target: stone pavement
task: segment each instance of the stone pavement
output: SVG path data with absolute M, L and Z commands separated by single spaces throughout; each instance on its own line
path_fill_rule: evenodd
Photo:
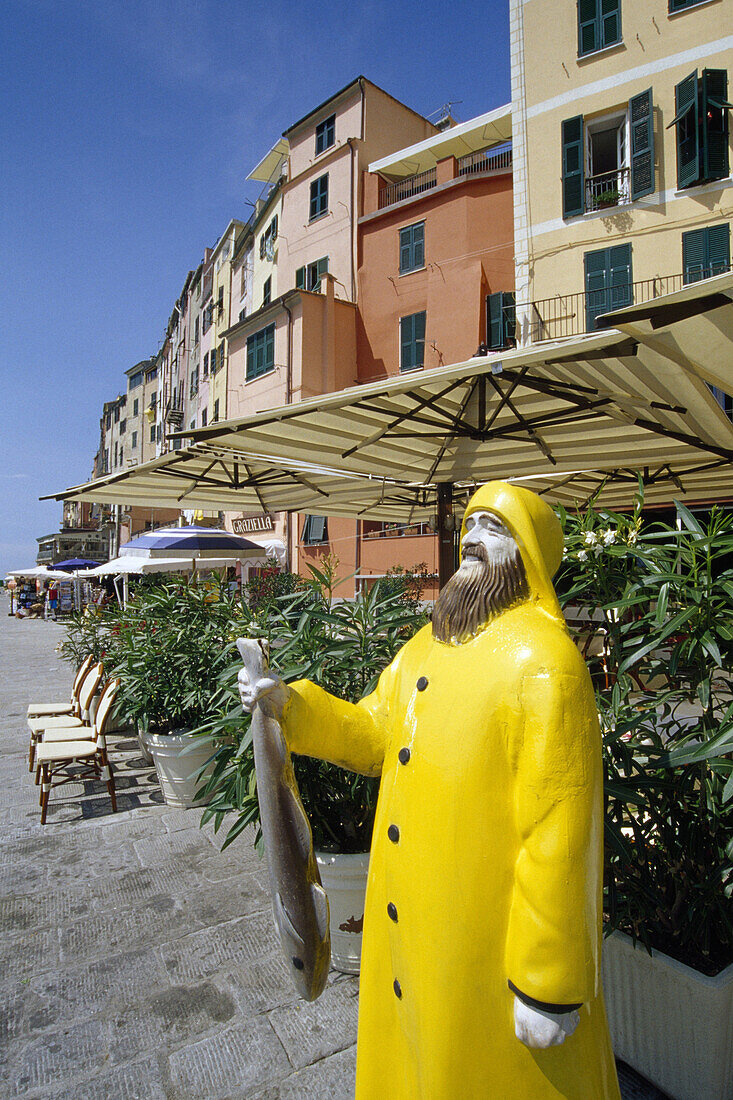
M 199 829 L 199 811 L 174 811 L 163 805 L 153 770 L 144 764 L 134 739 L 114 734 L 109 741 L 116 774 L 119 812 L 113 815 L 103 786 L 85 781 L 52 791 L 47 825 L 41 828 L 36 788 L 27 769 L 25 712 L 29 700 L 65 698 L 70 688 L 71 669 L 53 652 L 64 631 L 57 624 L 9 618 L 5 594 L 0 597 L 0 1082 L 0 1097 L 34 1100 L 347 1100 L 353 1095 L 357 1002 L 357 980 L 333 973 L 326 991 L 314 1005 L 299 1001 L 281 959 L 270 913 L 266 871 L 246 835 L 223 853 L 211 828 Z M 621 1066 L 624 1100 L 663 1100 L 661 1093 Z

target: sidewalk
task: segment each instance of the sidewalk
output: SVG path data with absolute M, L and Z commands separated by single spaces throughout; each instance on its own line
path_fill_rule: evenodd
M 246 834 L 222 854 L 211 827 L 199 830 L 199 811 L 174 811 L 163 805 L 152 768 L 145 767 L 134 739 L 113 734 L 109 742 L 116 773 L 119 812 L 113 815 L 103 787 L 90 783 L 70 784 L 52 792 L 47 825 L 41 828 L 37 792 L 27 768 L 26 704 L 33 699 L 66 697 L 72 673 L 53 651 L 64 630 L 56 624 L 8 618 L 6 595 L 0 598 L 0 937 L 0 1096 L 42 1100 L 348 1100 L 353 1096 L 358 981 L 334 973 L 321 999 L 310 1005 L 298 999 L 281 959 L 270 912 L 266 870 Z M 622 1066 L 624 1100 L 663 1100 L 660 1093 Z

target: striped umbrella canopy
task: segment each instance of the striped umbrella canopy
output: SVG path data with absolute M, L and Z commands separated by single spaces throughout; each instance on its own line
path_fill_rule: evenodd
M 177 554 L 191 558 L 192 554 L 199 557 L 209 554 L 219 557 L 226 556 L 237 556 L 250 551 L 261 552 L 261 547 L 247 539 L 227 531 L 199 526 L 188 526 L 182 527 L 170 526 L 151 531 L 135 537 L 120 548 L 120 554 L 140 557 L 173 556 Z

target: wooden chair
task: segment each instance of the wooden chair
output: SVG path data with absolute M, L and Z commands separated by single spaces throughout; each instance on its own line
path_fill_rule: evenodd
M 114 813 L 117 809 L 114 779 L 106 748 L 105 728 L 120 686 L 120 679 L 115 679 L 108 682 L 100 698 L 91 730 L 93 735 L 90 739 L 45 741 L 37 746 L 37 760 L 41 770 L 41 824 L 45 825 L 50 792 L 53 787 L 90 778 L 97 778 L 106 784 Z M 80 765 L 84 767 L 83 771 L 69 769 Z M 70 730 L 79 729 L 72 726 Z
M 103 663 L 99 662 L 88 669 L 79 693 L 79 715 L 63 715 L 34 717 L 28 719 L 28 725 L 30 732 L 29 755 L 29 771 L 33 771 L 36 755 L 37 746 L 43 739 L 48 730 L 55 728 L 66 728 L 75 727 L 81 729 L 90 729 L 90 708 L 104 673 Z M 87 733 L 80 733 L 80 737 L 86 737 Z
M 31 703 L 26 710 L 28 719 L 46 716 L 61 715 L 71 715 L 78 716 L 78 702 L 80 690 L 86 676 L 94 663 L 94 657 L 90 654 L 81 665 L 76 674 L 72 687 L 70 700 L 65 702 Z

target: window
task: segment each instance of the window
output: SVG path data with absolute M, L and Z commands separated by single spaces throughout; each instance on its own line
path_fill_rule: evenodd
M 245 298 L 247 290 L 246 273 L 246 269 L 243 263 L 241 270 L 240 298 L 241 299 Z
M 562 143 L 563 217 L 567 218 L 633 201 L 655 190 L 653 114 L 652 88 L 631 98 L 625 110 L 586 122 L 582 115 L 562 121 Z
M 133 450 L 137 448 L 138 432 L 133 430 L 131 437 L 131 447 Z
M 675 117 L 667 128 L 676 127 L 678 188 L 682 189 L 697 184 L 723 178 L 729 174 L 728 113 L 731 105 L 728 101 L 727 70 L 705 69 L 699 79 L 697 69 L 675 87 Z
M 315 220 L 328 212 L 328 173 L 313 181 L 310 186 L 310 221 Z
M 584 254 L 586 331 L 593 331 L 597 328 L 596 319 L 599 315 L 631 304 L 633 300 L 631 245 L 625 244 Z
M 179 438 L 174 438 L 172 442 L 172 447 L 174 451 L 180 450 L 182 446 L 182 440 Z
M 705 0 L 669 0 L 668 10 L 670 14 L 695 6 L 700 3 L 705 2 Z
M 190 421 L 189 428 L 191 430 L 195 430 L 196 428 L 196 419 L 195 417 Z
M 424 268 L 425 264 L 424 243 L 424 221 L 399 230 L 399 273 L 402 274 Z
M 274 245 L 277 238 L 278 230 L 278 217 L 276 214 L 260 238 L 260 243 L 259 250 L 261 259 L 266 259 L 270 261 L 274 260 Z
M 126 419 L 125 419 L 120 422 L 120 432 L 123 433 L 126 431 Z
M 210 356 L 210 372 L 212 376 L 216 373 L 217 365 L 217 348 L 215 347 L 211 349 Z
M 138 371 L 130 377 L 129 389 L 134 389 L 142 383 L 143 375 L 143 371 Z
M 120 417 L 120 406 L 116 406 L 114 410 L 114 422 L 118 424 Z
M 162 438 L 162 425 L 158 422 L 156 429 L 156 442 L 160 442 Z
M 304 523 L 301 540 L 304 545 L 312 545 L 326 542 L 328 538 L 327 525 L 327 521 L 326 517 L 307 515 Z
M 400 370 L 405 371 L 424 367 L 424 352 L 426 313 L 424 311 L 400 318 Z
M 204 354 L 203 365 L 203 374 L 204 378 L 208 377 L 209 371 L 209 354 L 208 352 Z
M 583 56 L 621 42 L 621 21 L 620 0 L 577 0 L 578 26 L 578 56 Z
M 223 312 L 224 308 L 224 287 L 220 286 L 218 291 L 217 308 L 218 315 L 221 316 Z
M 121 467 L 124 463 L 124 461 L 123 454 L 124 456 L 124 451 L 122 447 L 120 447 L 119 454 L 119 464 Z
M 689 284 L 728 271 L 730 267 L 730 224 L 722 223 L 682 234 L 683 274 L 684 283 Z
M 105 421 L 107 430 L 111 429 L 111 413 L 109 410 L 106 414 Z
M 514 346 L 516 331 L 515 296 L 514 292 L 497 292 L 487 296 L 486 301 L 487 314 L 486 321 L 487 345 L 489 349 L 495 350 Z
M 218 422 L 219 418 L 220 399 L 217 398 L 214 403 L 213 410 L 213 418 L 212 422 Z
M 239 316 L 239 320 L 240 322 L 244 321 L 244 320 L 246 316 L 246 308 L 244 308 L 240 310 Z
M 156 427 L 153 423 L 150 428 L 149 437 L 149 442 L 154 443 L 156 439 Z
M 322 275 L 328 272 L 328 257 L 324 257 L 314 262 L 304 266 L 296 270 L 296 288 L 311 291 L 320 291 L 320 286 Z
M 247 356 L 246 377 L 247 381 L 260 376 L 274 369 L 274 337 L 275 327 L 273 323 L 266 328 L 248 337 L 247 342 Z
M 271 301 L 271 296 L 272 280 L 269 276 L 265 281 L 263 285 L 263 305 L 268 305 Z
M 194 323 L 194 347 L 199 343 L 200 323 L 200 319 L 198 315 L 196 315 Z
M 190 398 L 195 397 L 198 392 L 199 384 L 199 373 L 198 368 L 194 368 L 190 374 Z
M 318 155 L 330 147 L 335 144 L 335 113 L 316 126 L 316 155 Z
M 208 421 L 208 410 L 205 406 L 201 411 L 201 426 L 206 428 Z
M 157 377 L 157 368 L 153 368 L 152 370 L 146 373 L 145 380 L 147 382 L 154 381 Z
M 139 399 L 135 397 L 133 404 L 133 416 L 137 416 L 139 412 Z
M 119 443 L 115 442 L 114 447 L 114 466 L 116 467 L 118 464 L 118 444 Z
M 212 323 L 213 306 L 210 302 L 203 310 L 203 316 L 202 331 L 204 335 L 207 332 Z
M 105 449 L 104 455 L 103 466 L 103 472 L 108 474 L 109 470 L 109 449 Z

